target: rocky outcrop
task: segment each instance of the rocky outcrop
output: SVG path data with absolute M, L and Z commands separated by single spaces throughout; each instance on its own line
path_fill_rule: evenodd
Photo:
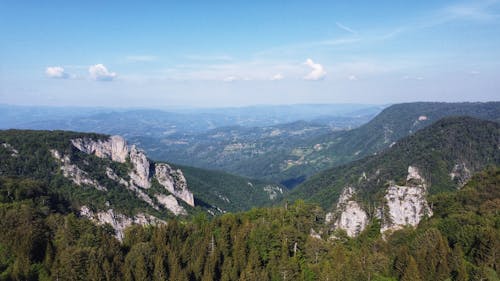
M 187 215 L 187 213 L 185 209 L 181 206 L 179 204 L 175 197 L 172 195 L 156 194 L 155 196 L 158 202 L 163 206 L 169 210 L 176 215 Z
M 54 150 L 50 150 L 52 156 L 62 164 L 60 169 L 63 173 L 63 176 L 69 179 L 79 186 L 91 186 L 97 189 L 97 190 L 106 191 L 106 187 L 102 186 L 95 180 L 90 178 L 90 176 L 86 172 L 82 170 L 77 166 L 73 164 L 68 156 L 62 156 L 58 151 Z
M 353 199 L 355 192 L 354 188 L 350 187 L 345 187 L 338 201 L 336 209 L 339 213 L 334 225 L 335 229 L 341 229 L 345 230 L 348 236 L 353 237 L 357 235 L 364 230 L 368 223 L 368 216 L 366 212 L 362 209 L 360 204 Z M 331 220 L 331 215 L 327 215 L 327 220 Z
M 100 140 L 96 141 L 90 138 L 80 138 L 71 140 L 72 144 L 78 149 L 83 152 L 89 154 L 93 154 L 101 158 L 108 158 L 114 161 L 122 163 L 126 162 L 129 152 L 129 150 L 125 140 L 120 136 L 111 136 L 107 141 Z
M 283 190 L 281 187 L 273 185 L 265 185 L 263 189 L 268 195 L 270 200 L 274 200 L 283 194 Z
M 133 184 L 146 189 L 151 187 L 150 179 L 150 174 L 149 172 L 150 168 L 150 164 L 144 152 L 138 149 L 133 145 L 130 150 L 130 155 L 129 153 L 130 161 L 133 166 L 133 168 L 129 175 Z
M 94 212 L 86 206 L 82 206 L 80 209 L 80 215 L 90 219 L 98 224 L 110 224 L 115 231 L 115 235 L 120 241 L 123 240 L 124 234 L 125 229 L 133 224 L 146 225 L 152 225 L 165 224 L 166 222 L 155 217 L 147 214 L 140 213 L 132 217 L 128 217 L 124 215 L 119 213 L 115 213 L 114 209 L 109 209 L 105 211 Z
M 11 157 L 17 157 L 19 155 L 19 151 L 14 148 L 13 146 L 8 143 L 2 143 L 1 146 L 8 150 L 10 153 L 11 151 Z
M 458 186 L 460 188 L 462 188 L 467 182 L 471 177 L 472 175 L 471 171 L 469 170 L 464 162 L 456 164 L 455 164 L 452 170 L 449 175 L 450 175 L 451 180 L 455 182 Z
M 194 198 L 193 194 L 189 191 L 187 186 L 187 182 L 181 170 L 179 169 L 172 169 L 171 166 L 165 163 L 160 163 L 155 165 L 155 176 L 159 183 L 167 190 L 176 197 L 182 200 L 191 206 L 194 206 Z
M 124 179 L 115 174 L 113 170 L 111 168 L 107 167 L 106 169 L 106 173 L 107 177 L 126 187 L 129 190 L 133 191 L 137 196 L 138 197 L 152 207 L 157 210 L 159 210 L 159 208 L 153 201 L 145 192 L 135 185 L 134 185 L 132 181 L 130 182 L 125 181 Z
M 382 223 L 381 232 L 384 232 L 388 230 L 396 230 L 408 225 L 417 226 L 424 216 L 432 216 L 432 211 L 428 205 L 426 198 L 427 191 L 426 188 L 426 183 L 417 167 L 409 166 L 408 171 L 407 181 L 405 186 L 400 186 L 392 184 L 387 188 L 385 197 L 387 209 L 382 211 Z M 385 210 L 387 213 L 383 214 Z
M 156 164 L 153 174 L 151 171 L 151 164 L 143 151 L 139 149 L 134 145 L 128 147 L 124 139 L 119 136 L 113 136 L 106 140 L 95 140 L 88 138 L 81 138 L 72 140 L 72 144 L 82 152 L 95 155 L 101 158 L 107 158 L 124 164 L 129 159 L 132 168 L 128 174 L 130 178 L 128 182 L 113 173 L 115 172 L 107 170 L 106 173 L 109 178 L 116 181 L 137 193 L 140 198 L 156 208 L 150 197 L 140 189 L 149 189 L 151 186 L 151 179 L 155 177 L 164 188 L 174 196 L 184 201 L 189 205 L 194 207 L 194 195 L 189 191 L 185 177 L 180 169 L 173 169 L 170 165 L 163 163 Z

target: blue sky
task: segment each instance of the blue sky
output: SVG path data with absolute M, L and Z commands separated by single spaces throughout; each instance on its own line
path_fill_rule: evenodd
M 0 103 L 35 105 L 110 106 L 125 107 L 213 107 L 261 104 L 322 103 L 377 103 L 382 104 L 411 101 L 477 101 L 500 100 L 500 1 L 209 1 L 12 1 L 0 1 Z

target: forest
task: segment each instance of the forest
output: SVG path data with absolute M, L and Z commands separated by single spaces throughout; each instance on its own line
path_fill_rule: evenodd
M 42 182 L 25 178 L 0 177 L 0 280 L 263 280 L 368 280 L 372 281 L 393 280 L 499 280 L 500 252 L 500 168 L 491 167 L 476 175 L 458 192 L 437 194 L 430 197 L 435 216 L 421 222 L 418 228 L 406 228 L 390 234 L 380 234 L 380 223 L 374 219 L 368 228 L 355 238 L 350 238 L 340 230 L 333 231 L 325 227 L 323 210 L 318 206 L 300 200 L 274 207 L 253 209 L 246 212 L 227 214 L 210 219 L 204 213 L 187 220 L 169 220 L 166 225 L 150 226 L 133 226 L 127 229 L 123 242 L 116 240 L 110 227 L 94 225 L 91 221 L 79 218 L 72 212 L 71 204 L 50 191 Z

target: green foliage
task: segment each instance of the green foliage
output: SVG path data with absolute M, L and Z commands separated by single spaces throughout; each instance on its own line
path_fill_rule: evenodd
M 363 123 L 345 123 L 340 118 L 334 121 L 335 130 L 327 126 L 303 121 L 266 127 L 249 128 L 245 127 L 224 127 L 197 134 L 181 134 L 155 138 L 145 137 L 136 138 L 155 159 L 164 159 L 177 163 L 210 169 L 218 169 L 244 176 L 283 183 L 289 187 L 293 187 L 318 172 L 372 155 L 386 149 L 393 143 L 428 126 L 445 117 L 454 116 L 467 116 L 500 122 L 500 102 L 476 103 L 449 103 L 417 102 L 389 106 L 369 122 L 355 129 L 345 130 Z M 428 119 L 419 120 L 421 116 Z
M 461 191 L 431 198 L 437 208 L 434 216 L 415 229 L 404 229 L 384 238 L 379 233 L 380 226 L 377 219 L 356 238 L 327 238 L 328 229 L 321 218 L 326 214 L 317 206 L 301 201 L 282 207 L 254 209 L 243 213 L 228 214 L 209 220 L 204 215 L 197 215 L 189 221 L 170 220 L 167 224 L 155 227 L 132 226 L 127 229 L 123 243 L 119 243 L 106 228 L 69 214 L 54 213 L 48 203 L 35 197 L 23 196 L 0 203 L 0 280 L 336 280 L 340 281 L 361 280 L 393 281 L 398 280 L 426 281 L 443 280 L 498 280 L 498 259 L 500 236 L 498 225 L 500 206 L 488 203 L 499 199 L 499 184 L 500 168 L 490 168 L 475 176 Z M 3 194 L 13 186 L 44 190 L 41 183 L 19 179 L 6 179 L 0 189 Z M 457 235 L 457 222 L 464 228 L 473 227 L 472 237 Z M 323 234 L 321 239 L 310 236 L 311 228 Z M 448 209 L 442 206 L 460 206 Z
M 485 121 L 468 117 L 452 117 L 443 119 L 428 127 L 412 135 L 401 140 L 390 148 L 380 153 L 349 164 L 328 170 L 313 177 L 293 190 L 288 198 L 292 199 L 305 198 L 312 202 L 318 203 L 325 208 L 331 208 L 346 185 L 357 187 L 359 202 L 376 202 L 381 203 L 383 194 L 389 181 L 404 183 L 406 179 L 408 166 L 414 166 L 418 168 L 429 187 L 429 192 L 433 194 L 455 190 L 458 186 L 456 182 L 451 179 L 450 174 L 456 164 L 464 164 L 472 172 L 478 171 L 490 165 L 500 165 L 500 154 L 498 150 L 500 135 L 500 123 Z

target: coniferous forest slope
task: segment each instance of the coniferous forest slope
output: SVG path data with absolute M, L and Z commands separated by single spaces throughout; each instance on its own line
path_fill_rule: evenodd
M 31 131 L 9 130 L 0 132 L 0 176 L 36 180 L 41 182 L 53 193 L 72 203 L 74 209 L 80 209 L 85 206 L 94 212 L 99 211 L 113 210 L 113 215 L 122 214 L 130 216 L 141 214 L 151 215 L 160 219 L 181 215 L 193 214 L 200 211 L 207 211 L 213 214 L 217 214 L 229 211 L 239 211 L 271 203 L 281 197 L 284 191 L 280 186 L 223 173 L 150 161 L 140 149 L 134 146 L 128 146 L 124 140 L 117 136 L 110 137 L 105 135 L 59 131 Z
M 423 127 L 373 155 L 320 173 L 288 193 L 280 186 L 218 172 L 152 161 L 140 149 L 117 136 L 59 131 L 0 131 L 0 280 L 340 280 L 392 281 L 397 280 L 499 280 L 500 246 L 500 125 L 494 117 L 499 112 L 489 111 L 484 116 L 491 121 L 467 117 L 447 117 Z M 234 213 L 248 208 L 274 203 L 274 206 Z
M 202 214 L 185 223 L 172 219 L 166 224 L 148 227 L 134 226 L 127 229 L 122 244 L 113 235 L 113 230 L 106 226 L 97 226 L 88 220 L 79 218 L 70 212 L 71 204 L 50 191 L 50 187 L 38 180 L 2 177 L 0 181 L 0 274 L 0 280 L 260 280 L 334 280 L 345 281 L 374 280 L 378 281 L 401 280 L 441 281 L 446 280 L 498 280 L 500 244 L 499 214 L 500 210 L 500 169 L 490 168 L 476 175 L 458 192 L 443 193 L 430 197 L 435 212 L 432 217 L 421 222 L 417 229 L 403 228 L 384 238 L 380 233 L 380 221 L 374 220 L 357 238 L 350 238 L 341 233 L 331 233 L 322 220 L 325 214 L 320 207 L 299 201 L 292 205 L 254 210 L 243 213 L 226 214 L 209 221 Z
M 396 185 L 404 185 L 410 178 L 410 170 L 416 173 L 415 178 L 422 182 L 423 191 L 433 194 L 455 190 L 465 183 L 473 173 L 491 165 L 500 165 L 500 123 L 477 119 L 470 117 L 448 117 L 440 120 L 428 127 L 398 141 L 389 148 L 371 156 L 319 173 L 293 190 L 287 200 L 293 200 L 298 198 L 317 203 L 326 208 L 332 208 L 346 188 L 350 187 L 356 191 L 356 201 L 367 204 L 375 202 L 383 203 L 385 194 L 388 187 Z

